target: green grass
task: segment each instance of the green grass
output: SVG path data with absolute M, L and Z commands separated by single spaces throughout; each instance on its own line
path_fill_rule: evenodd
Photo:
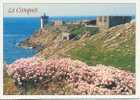
M 135 53 L 130 53 L 128 52 L 128 48 L 121 47 L 116 49 L 111 50 L 107 50 L 103 48 L 100 48 L 100 46 L 95 46 L 91 43 L 86 43 L 86 45 L 81 48 L 77 48 L 73 49 L 68 52 L 71 56 L 72 58 L 81 60 L 82 61 L 88 64 L 89 65 L 94 65 L 99 64 L 110 65 L 115 67 L 119 67 L 121 69 L 128 70 L 132 72 L 135 72 Z
M 98 30 L 97 28 L 93 28 L 81 26 L 77 26 L 75 27 L 70 27 L 69 29 L 71 34 L 76 35 L 74 36 L 79 36 L 83 35 L 86 31 L 90 32 L 91 35 L 95 34 L 99 31 Z

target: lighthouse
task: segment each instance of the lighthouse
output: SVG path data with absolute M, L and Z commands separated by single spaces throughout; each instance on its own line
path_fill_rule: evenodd
M 40 26 L 42 30 L 45 26 L 46 26 L 48 22 L 48 18 L 50 17 L 46 16 L 45 12 L 43 16 L 42 15 L 40 21 L 41 25 Z
M 43 28 L 43 21 L 42 16 L 40 20 L 41 26 L 40 26 L 42 30 Z

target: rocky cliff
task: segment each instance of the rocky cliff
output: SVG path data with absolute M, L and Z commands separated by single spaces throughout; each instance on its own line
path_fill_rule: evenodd
M 135 69 L 134 70 L 135 63 L 134 65 L 135 59 L 135 22 L 129 22 L 131 23 L 122 24 L 103 31 L 91 36 L 87 34 L 86 33 L 81 36 L 79 40 L 74 41 L 72 40 L 62 40 L 62 37 L 60 33 L 62 32 L 62 29 L 65 30 L 67 29 L 64 26 L 60 28 L 56 27 L 53 27 L 46 29 L 41 30 L 37 33 L 33 35 L 33 36 L 22 43 L 21 44 L 34 47 L 40 49 L 40 52 L 38 54 L 39 56 L 43 56 L 48 58 L 53 57 L 70 57 L 74 59 L 78 59 L 83 61 L 87 63 L 92 65 L 101 63 L 104 64 L 110 65 L 110 64 L 114 66 L 122 67 L 129 70 L 134 71 Z

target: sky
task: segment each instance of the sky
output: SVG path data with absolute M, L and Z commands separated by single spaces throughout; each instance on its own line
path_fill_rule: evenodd
M 5 4 L 4 7 L 4 16 L 7 17 L 35 17 L 43 15 L 45 13 L 49 16 L 135 16 L 136 12 L 136 7 L 135 3 L 131 3 L 127 4 L 125 3 L 123 4 Z

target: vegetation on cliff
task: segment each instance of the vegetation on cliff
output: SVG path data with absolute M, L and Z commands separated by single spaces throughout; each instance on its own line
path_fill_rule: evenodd
M 41 51 L 34 57 L 25 59 L 20 59 L 9 65 L 6 65 L 7 70 L 10 77 L 4 72 L 5 77 L 4 82 L 4 94 L 104 94 L 109 95 L 107 94 L 115 95 L 113 94 L 126 95 L 135 94 L 135 73 L 134 75 L 135 69 L 135 22 L 131 22 L 125 24 L 119 25 L 95 34 L 98 31 L 90 30 L 83 31 L 83 28 L 78 26 L 69 28 L 65 26 L 57 27 L 48 27 L 47 29 L 43 29 L 36 33 L 31 37 L 20 44 L 22 46 L 27 46 L 37 48 Z M 68 40 L 63 40 L 61 32 L 70 32 L 76 36 L 80 36 L 80 38 L 75 40 L 72 39 Z M 15 90 L 11 90 L 12 87 Z
M 45 49 L 42 50 L 39 54 L 44 56 L 48 58 L 53 56 L 70 57 L 74 59 L 78 59 L 90 65 L 102 64 L 115 66 L 120 68 L 134 72 L 135 72 L 135 23 L 126 23 L 128 24 L 124 24 L 116 26 L 104 31 L 91 36 L 90 36 L 86 34 L 82 35 L 79 40 L 75 41 L 70 41 L 72 40 L 57 42 L 51 42 L 52 44 Z

